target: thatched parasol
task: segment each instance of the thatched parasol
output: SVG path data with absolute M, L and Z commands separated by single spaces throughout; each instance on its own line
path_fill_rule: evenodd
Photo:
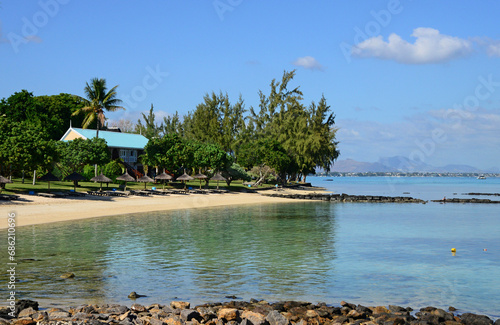
M 73 173 L 69 175 L 64 178 L 67 181 L 73 181 L 74 183 L 74 190 L 76 193 L 76 186 L 78 181 L 85 181 L 86 179 L 85 177 L 80 174 L 76 172 L 73 172 Z
M 41 177 L 40 178 L 39 180 L 42 181 L 47 181 L 48 183 L 48 190 L 50 193 L 50 182 L 53 181 L 59 181 L 59 178 L 58 178 L 50 172 L 48 172 L 48 173 Z
M 1 175 L 0 176 L 0 184 L 12 183 L 12 181 L 10 179 L 6 178 Z M 0 185 L 0 193 L 2 189 Z
M 116 180 L 120 180 L 125 182 L 125 185 L 124 190 L 126 190 L 127 182 L 133 182 L 136 180 L 133 177 L 128 174 L 128 172 L 127 170 L 124 174 L 116 178 Z
M 138 182 L 144 182 L 145 184 L 145 188 L 143 189 L 147 190 L 146 189 L 147 182 L 153 182 L 155 181 L 146 175 L 145 175 L 138 179 Z
M 202 181 L 203 179 L 207 179 L 209 177 L 203 174 L 199 173 L 193 176 L 195 179 L 199 179 L 200 181 L 200 191 L 202 186 Z
M 98 176 L 92 178 L 89 180 L 96 182 L 100 182 L 100 191 L 102 191 L 102 183 L 111 183 L 112 181 L 111 179 L 107 177 L 101 172 L 102 173 Z
M 165 187 L 165 180 L 171 180 L 173 177 L 168 174 L 167 175 L 164 171 L 163 173 L 156 176 L 155 179 L 156 180 L 163 180 L 163 190 Z
M 219 190 L 219 181 L 226 181 L 226 178 L 225 178 L 219 173 L 215 175 L 209 180 L 213 180 L 217 181 L 217 190 Z
M 180 176 L 175 180 L 178 180 L 183 181 L 185 186 L 184 185 L 184 189 L 186 189 L 186 181 L 195 179 L 184 172 L 184 174 Z

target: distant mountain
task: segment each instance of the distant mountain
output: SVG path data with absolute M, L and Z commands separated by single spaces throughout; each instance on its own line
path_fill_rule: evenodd
M 492 171 L 481 170 L 473 166 L 458 164 L 451 164 L 441 167 L 437 167 L 421 162 L 414 161 L 402 156 L 395 156 L 393 157 L 381 157 L 378 161 L 373 163 L 367 162 L 361 162 L 351 159 L 342 160 L 336 161 L 332 169 L 333 172 L 350 172 L 354 173 L 371 172 L 427 172 L 450 173 L 475 173 L 494 172 L 492 167 Z

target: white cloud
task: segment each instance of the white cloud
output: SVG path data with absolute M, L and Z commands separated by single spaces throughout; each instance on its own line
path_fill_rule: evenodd
M 487 53 L 489 56 L 500 57 L 500 41 L 492 41 L 487 47 Z
M 324 71 L 325 69 L 314 57 L 308 56 L 304 56 L 306 57 L 300 57 L 295 60 L 295 61 L 291 63 L 296 66 L 302 67 L 306 69 Z
M 373 37 L 362 42 L 357 45 L 352 47 L 352 55 L 358 57 L 363 58 L 372 57 L 376 58 L 396 61 L 400 63 L 411 64 L 422 64 L 446 62 L 456 58 L 463 57 L 472 52 L 473 46 L 471 41 L 451 36 L 441 34 L 437 29 L 420 27 L 415 29 L 412 34 L 416 39 L 413 44 L 404 40 L 398 35 L 393 33 L 388 38 L 387 42 L 383 40 L 382 36 Z

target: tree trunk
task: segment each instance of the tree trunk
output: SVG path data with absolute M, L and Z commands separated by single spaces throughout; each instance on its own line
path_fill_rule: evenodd
M 25 172 L 23 169 L 22 174 L 22 184 L 26 183 L 25 182 Z
M 36 168 L 33 173 L 33 185 L 37 184 L 36 183 Z

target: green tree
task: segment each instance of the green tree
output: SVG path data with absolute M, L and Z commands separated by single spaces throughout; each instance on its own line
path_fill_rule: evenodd
M 152 104 L 148 115 L 147 116 L 143 113 L 141 113 L 145 124 L 143 125 L 140 119 L 138 121 L 136 125 L 135 132 L 141 134 L 149 139 L 156 138 L 160 137 L 163 130 L 163 124 L 157 125 L 155 121 L 155 115 L 153 111 L 153 104 Z
M 183 129 L 183 125 L 180 119 L 178 112 L 176 111 L 174 115 L 166 117 L 163 118 L 163 124 L 162 122 L 163 128 L 162 133 L 165 134 L 176 133 L 182 136 L 183 136 L 184 132 Z
M 251 179 L 250 175 L 245 171 L 245 169 L 238 164 L 237 163 L 233 163 L 232 165 L 227 168 L 222 172 L 222 176 L 226 178 L 226 182 L 229 187 L 231 183 L 234 180 L 239 180 L 250 181 Z
M 208 143 L 218 143 L 226 152 L 233 152 L 239 134 L 245 126 L 243 115 L 245 111 L 243 99 L 240 97 L 236 104 L 232 105 L 227 94 L 222 94 L 216 95 L 213 91 L 211 95 L 207 94 L 204 97 L 204 102 L 198 105 L 194 111 L 185 116 L 183 125 L 186 138 Z
M 12 122 L 4 117 L 0 116 L 0 127 L 2 131 L 0 134 L 0 163 L 3 170 L 8 170 L 14 172 L 20 172 L 30 170 L 34 171 L 38 168 L 45 169 L 50 167 L 56 162 L 58 158 L 55 146 L 55 141 L 50 139 L 44 132 L 39 122 L 21 121 L 23 122 Z
M 113 112 L 119 109 L 125 109 L 119 105 L 123 102 L 119 99 L 118 100 L 116 90 L 118 86 L 115 86 L 108 91 L 106 84 L 106 80 L 104 79 L 93 78 L 90 84 L 86 83 L 84 90 L 86 97 L 81 99 L 85 102 L 85 106 L 79 109 L 71 115 L 76 116 L 80 114 L 84 114 L 84 118 L 82 128 L 88 128 L 95 120 L 97 123 L 96 132 L 96 136 L 98 139 L 99 128 L 105 124 L 105 111 Z
M 105 140 L 101 138 L 83 139 L 78 138 L 71 141 L 63 142 L 58 142 L 57 145 L 60 159 L 59 160 L 61 167 L 68 173 L 75 171 L 80 172 L 86 164 L 99 165 L 107 164 L 110 160 L 110 152 Z

